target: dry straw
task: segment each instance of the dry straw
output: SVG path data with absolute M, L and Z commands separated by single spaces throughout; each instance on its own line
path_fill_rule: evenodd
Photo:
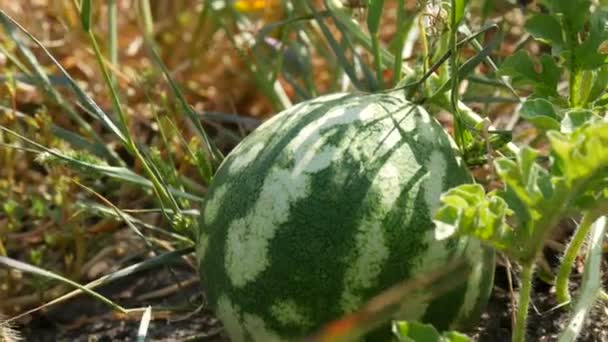
M 6 322 L 6 318 L 0 314 L 0 342 L 12 342 L 21 341 L 22 339 L 17 331 L 12 327 L 10 323 Z

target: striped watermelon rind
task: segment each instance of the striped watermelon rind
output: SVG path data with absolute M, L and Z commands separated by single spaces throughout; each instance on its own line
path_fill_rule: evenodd
M 438 267 L 458 256 L 464 256 L 474 269 L 465 284 L 428 303 L 424 294 L 412 294 L 408 311 L 399 319 L 420 320 L 431 323 L 440 329 L 459 328 L 476 319 L 487 301 L 493 281 L 494 253 L 475 240 L 466 238 L 435 240 L 431 213 L 438 207 L 440 194 L 454 186 L 471 181 L 471 177 L 455 153 L 450 138 L 436 121 L 421 107 L 412 104 L 397 94 L 332 94 L 301 103 L 271 118 L 240 143 L 226 158 L 214 177 L 202 215 L 197 251 L 202 283 L 210 303 L 234 341 L 270 341 L 289 340 L 309 334 L 327 322 L 355 310 L 371 297 L 399 281 Z

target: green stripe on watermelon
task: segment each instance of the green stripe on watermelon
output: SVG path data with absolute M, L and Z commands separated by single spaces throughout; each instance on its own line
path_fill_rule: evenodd
M 202 279 L 209 300 L 233 340 L 289 340 L 311 333 L 327 322 L 356 309 L 369 298 L 399 281 L 440 266 L 460 255 L 466 256 L 476 270 L 465 285 L 430 303 L 421 299 L 417 309 L 403 314 L 408 319 L 421 319 L 448 328 L 474 318 L 487 299 L 493 272 L 493 257 L 475 241 L 450 239 L 442 241 L 435 240 L 431 214 L 438 204 L 440 193 L 472 179 L 455 155 L 450 139 L 422 107 L 415 106 L 394 94 L 356 95 L 334 94 L 302 103 L 273 117 L 240 143 L 221 165 L 211 185 L 203 213 L 197 251 Z M 437 304 L 444 308 L 444 314 L 435 314 Z

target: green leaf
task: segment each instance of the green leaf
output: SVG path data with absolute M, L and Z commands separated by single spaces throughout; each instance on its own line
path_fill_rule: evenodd
M 562 28 L 560 22 L 554 15 L 544 14 L 536 14 L 527 20 L 525 26 L 526 30 L 536 39 L 548 44 L 551 44 L 554 54 L 559 54 L 563 47 L 564 43 L 562 35 Z
M 501 177 L 507 186 L 507 189 L 513 192 L 521 202 L 528 206 L 527 210 L 530 212 L 530 217 L 533 218 L 539 212 L 543 212 L 551 209 L 554 205 L 553 201 L 559 200 L 552 197 L 557 193 L 556 188 L 555 181 L 552 176 L 547 170 L 535 161 L 539 156 L 539 152 L 526 146 L 520 150 L 515 161 L 504 158 L 496 160 L 495 165 L 497 172 Z M 524 215 L 524 213 L 517 212 L 518 215 Z
M 523 147 L 517 155 L 515 160 L 500 158 L 495 161 L 495 168 L 505 185 L 505 189 L 498 194 L 514 212 L 513 216 L 516 227 L 513 231 L 513 242 L 507 253 L 523 264 L 529 263 L 534 261 L 538 252 L 542 247 L 546 236 L 564 213 L 570 197 L 570 190 L 562 177 L 552 175 L 535 161 L 539 156 L 539 152 L 528 147 Z
M 566 23 L 566 30 L 571 34 L 575 34 L 581 31 L 588 17 L 591 1 L 589 0 L 548 0 L 552 12 L 563 14 L 563 19 Z
M 393 323 L 393 334 L 397 337 L 397 341 L 412 342 L 470 342 L 471 340 L 465 335 L 452 331 L 441 334 L 431 325 L 417 322 L 397 321 Z
M 537 127 L 543 130 L 559 129 L 560 127 L 559 118 L 551 102 L 543 98 L 536 98 L 532 99 L 529 99 L 524 102 L 520 110 L 520 113 L 523 118 L 533 123 Z
M 435 342 L 440 340 L 441 336 L 437 330 L 431 325 L 414 322 L 398 321 L 393 324 L 393 331 L 396 336 L 398 341 Z
M 598 100 L 605 92 L 608 87 L 608 66 L 605 65 L 600 68 L 592 71 L 593 75 L 594 75 L 593 80 L 593 84 L 590 90 L 588 98 L 591 102 Z
M 584 70 L 590 70 L 598 68 L 608 62 L 608 12 L 600 11 L 594 13 L 590 21 L 590 28 L 587 39 L 583 43 L 576 47 L 573 51 L 577 65 Z
M 561 127 L 560 131 L 563 133 L 571 133 L 578 128 L 583 126 L 583 125 L 599 119 L 599 117 L 593 113 L 593 111 L 585 109 L 572 109 L 567 112 L 561 122 Z
M 466 184 L 454 188 L 448 191 L 441 196 L 442 205 L 435 214 L 434 219 L 436 226 L 435 235 L 437 239 L 443 239 L 455 234 L 473 236 L 500 250 L 506 251 L 512 243 L 513 236 L 511 228 L 506 224 L 506 219 L 511 213 L 504 200 L 493 193 L 486 195 L 482 186 L 478 184 Z
M 569 185 L 579 192 L 585 192 L 589 190 L 600 191 L 603 189 L 591 189 L 587 187 L 590 180 L 608 177 L 608 122 L 601 121 L 584 125 L 570 134 L 566 134 L 552 131 L 547 134 L 550 141 L 556 166 L 559 168 Z
M 465 335 L 455 331 L 450 331 L 448 332 L 444 332 L 442 336 L 442 341 L 444 341 L 449 342 L 447 341 L 456 342 L 469 342 L 472 340 L 467 336 Z
M 512 77 L 514 83 L 532 85 L 536 93 L 540 96 L 558 96 L 557 91 L 557 84 L 560 80 L 561 76 L 561 71 L 551 56 L 545 55 L 541 56 L 540 61 L 540 69 L 538 72 L 534 62 L 526 52 L 520 50 L 512 56 L 507 57 L 500 67 L 499 74 Z
M 484 195 L 481 185 L 470 184 L 457 187 L 446 192 L 441 198 L 442 205 L 435 214 L 434 221 L 436 225 L 435 236 L 440 239 L 457 233 L 475 237 L 489 244 L 523 264 L 528 265 L 534 262 L 548 235 L 561 219 L 577 209 L 593 210 L 607 203 L 608 165 L 608 122 L 594 119 L 583 120 L 591 113 L 570 111 L 568 117 L 574 118 L 578 115 L 582 124 L 576 128 L 576 122 L 572 122 L 573 132 L 567 134 L 552 130 L 547 133 L 551 147 L 551 173 L 536 161 L 541 157 L 539 152 L 529 147 L 523 147 L 516 156 L 515 160 L 500 158 L 495 161 L 495 169 L 505 185 L 504 190 Z

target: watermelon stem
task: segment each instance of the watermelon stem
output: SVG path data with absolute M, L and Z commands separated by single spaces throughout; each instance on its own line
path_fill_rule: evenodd
M 520 276 L 520 287 L 519 300 L 515 325 L 513 331 L 512 342 L 523 342 L 525 341 L 528 313 L 531 295 L 532 281 L 534 270 L 534 261 L 533 263 L 522 265 L 522 270 Z
M 568 288 L 568 282 L 571 272 L 571 270 L 576 258 L 579 254 L 586 237 L 591 229 L 593 223 L 601 214 L 597 213 L 594 211 L 590 211 L 584 215 L 574 235 L 565 252 L 556 280 L 556 294 L 557 298 L 560 303 L 568 303 L 571 299 Z

